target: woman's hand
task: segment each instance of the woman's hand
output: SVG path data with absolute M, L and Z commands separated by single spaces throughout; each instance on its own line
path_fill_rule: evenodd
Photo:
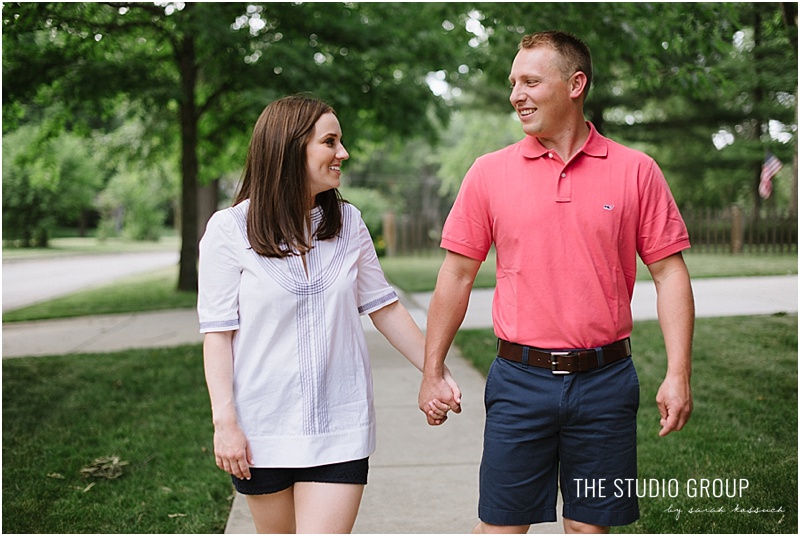
M 450 406 L 436 399 L 434 399 L 428 403 L 427 411 L 426 412 L 432 425 L 439 425 L 447 420 L 447 413 L 451 410 Z
M 217 466 L 240 479 L 249 480 L 251 476 L 249 468 L 253 464 L 252 455 L 247 439 L 238 424 L 232 424 L 215 426 L 214 438 L 214 450 Z

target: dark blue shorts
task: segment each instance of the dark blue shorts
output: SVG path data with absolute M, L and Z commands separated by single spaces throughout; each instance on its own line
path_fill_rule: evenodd
M 308 468 L 250 468 L 251 480 L 243 480 L 231 475 L 234 486 L 238 492 L 247 495 L 255 495 L 275 493 L 289 488 L 298 482 L 315 482 L 366 485 L 368 472 L 368 457 L 364 459 Z
M 555 376 L 548 369 L 523 365 L 497 357 L 491 367 L 486 382 L 485 403 L 487 412 L 484 439 L 484 451 L 480 469 L 479 518 L 486 523 L 496 525 L 522 525 L 556 521 L 556 505 L 559 482 L 564 504 L 562 516 L 576 521 L 603 526 L 627 525 L 639 518 L 637 494 L 620 493 L 620 483 L 637 477 L 636 450 L 636 418 L 639 402 L 639 382 L 632 360 L 625 359 L 592 371 Z

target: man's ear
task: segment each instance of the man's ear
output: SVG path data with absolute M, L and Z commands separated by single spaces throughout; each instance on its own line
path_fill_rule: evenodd
M 570 94 L 571 98 L 579 98 L 583 93 L 588 81 L 586 74 L 582 71 L 576 71 L 569 79 Z

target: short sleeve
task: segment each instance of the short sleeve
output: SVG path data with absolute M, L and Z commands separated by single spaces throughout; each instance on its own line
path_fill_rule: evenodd
M 229 211 L 221 211 L 214 214 L 209 221 L 199 246 L 198 299 L 197 307 L 201 333 L 235 330 L 239 329 L 238 299 L 242 268 L 237 250 L 241 249 L 241 232 Z
M 369 231 L 358 213 L 355 211 L 354 218 L 357 222 L 357 239 L 359 247 L 359 253 L 357 279 L 357 289 L 358 311 L 360 315 L 369 314 L 399 300 L 398 295 L 386 279 L 379 262 Z
M 639 225 L 637 237 L 637 251 L 645 264 L 651 264 L 690 247 L 688 232 L 673 196 L 661 170 L 655 162 L 651 160 L 651 165 L 644 175 L 644 180 L 640 188 L 640 204 Z
M 481 169 L 481 158 L 474 163 L 465 176 L 454 204 L 444 224 L 442 234 L 441 247 L 445 249 L 479 261 L 485 261 L 492 244 L 492 227 L 487 202 L 487 197 L 484 193 L 483 175 Z

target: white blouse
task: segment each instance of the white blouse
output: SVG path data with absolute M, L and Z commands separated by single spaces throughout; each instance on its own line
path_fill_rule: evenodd
M 306 266 L 300 256 L 269 258 L 254 253 L 247 238 L 246 221 L 249 200 L 214 214 L 200 243 L 198 311 L 201 333 L 233 330 L 233 390 L 239 423 L 251 446 L 255 467 L 309 467 L 365 458 L 374 452 L 376 440 L 371 367 L 360 317 L 399 300 L 383 275 L 372 241 L 358 209 L 348 204 L 342 204 L 343 227 L 339 236 L 326 241 L 313 240 L 313 249 L 305 255 Z M 316 207 L 312 213 L 313 230 L 321 223 L 322 211 Z

